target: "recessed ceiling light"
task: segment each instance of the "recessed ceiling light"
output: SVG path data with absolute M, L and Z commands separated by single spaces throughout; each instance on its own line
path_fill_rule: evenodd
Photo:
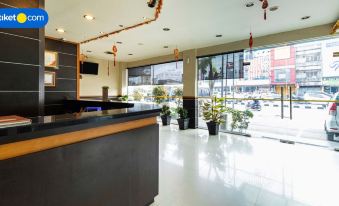
M 85 51 L 88 53 L 89 53 L 93 52 L 90 50 Z
M 86 20 L 91 21 L 95 19 L 93 16 L 89 15 L 85 15 L 83 16 Z
M 142 43 L 138 43 L 139 46 L 145 45 Z
M 165 46 L 162 48 L 169 48 L 169 46 Z
M 119 44 L 123 44 L 122 43 L 121 41 L 119 41 L 115 43 Z
M 100 34 L 104 34 L 106 32 L 99 32 Z
M 170 31 L 170 29 L 168 28 L 163 28 L 163 31 Z
M 131 54 L 127 54 L 130 56 L 134 55 L 130 53 Z
M 65 30 L 62 28 L 57 28 L 56 31 L 60 33 L 65 33 Z
M 252 7 L 254 6 L 254 2 L 248 2 L 247 4 L 246 2 L 246 7 L 249 7 L 247 8 Z
M 216 37 L 219 38 L 223 36 L 221 34 L 217 34 Z
M 306 20 L 310 18 L 312 16 L 305 16 L 300 19 L 302 20 Z
M 124 25 L 119 25 L 119 27 L 124 27 Z
M 269 10 L 272 12 L 278 10 L 280 8 L 277 6 L 272 6 L 272 8 L 271 6 Z

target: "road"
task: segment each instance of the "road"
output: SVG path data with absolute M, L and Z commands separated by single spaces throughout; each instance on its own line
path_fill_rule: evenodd
M 281 120 L 281 108 L 272 105 L 264 107 L 263 106 L 261 111 L 253 111 L 255 117 L 251 121 L 247 133 L 273 138 L 277 138 L 281 139 L 286 137 L 289 138 L 307 138 L 319 140 L 326 140 L 326 134 L 324 131 L 324 123 L 327 113 L 327 109 L 316 109 L 316 107 L 311 109 L 299 108 L 293 108 L 292 113 L 293 118 L 290 121 L 289 114 L 289 108 L 285 108 L 284 113 L 285 118 Z M 245 105 L 235 105 L 235 109 L 245 110 Z M 204 121 L 199 119 L 199 126 L 206 127 Z

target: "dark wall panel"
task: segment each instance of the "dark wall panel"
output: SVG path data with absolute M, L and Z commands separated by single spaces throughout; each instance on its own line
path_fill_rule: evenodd
M 47 92 L 48 91 L 68 91 L 72 92 L 76 91 L 76 81 L 74 80 L 62 79 L 58 79 L 58 77 L 57 75 L 56 84 L 58 86 L 54 87 L 46 87 L 45 91 Z
M 76 68 L 77 64 L 77 58 L 76 56 L 60 53 L 59 54 L 59 65 L 64 66 L 72 67 Z
M 9 115 L 34 116 L 43 115 L 43 110 L 44 91 L 43 82 L 43 66 L 44 58 L 43 54 L 44 50 L 44 29 L 0 29 L 0 46 L 1 44 L 0 54 L 0 115 Z M 44 0 L 0 0 L 0 8 L 44 8 Z
M 74 92 L 45 92 L 47 93 L 45 98 L 45 102 L 46 106 L 56 104 L 62 104 L 62 100 L 69 99 L 76 99 L 76 93 Z
M 77 73 L 77 72 L 74 68 L 70 67 L 64 67 L 60 66 L 58 70 L 58 78 L 62 78 L 77 79 L 75 78 Z
M 23 8 L 35 8 L 39 7 L 39 1 L 41 0 L 1 0 L 0 3 L 1 5 L 1 3 L 9 5 L 14 7 Z
M 5 49 L 0 49 L 0 61 L 13 62 L 15 62 L 27 64 L 39 65 L 39 41 L 26 38 L 19 38 L 16 36 L 0 33 L 1 45 L 2 48 L 7 48 Z
M 39 66 L 33 66 L 21 65 L 2 63 L 0 61 L 0 68 L 1 72 L 0 79 L 0 86 L 1 90 L 6 91 L 39 91 L 39 76 L 37 75 L 38 69 L 39 71 Z M 22 78 L 25 77 L 25 79 Z
M 58 52 L 66 53 L 76 55 L 77 53 L 77 45 L 75 44 L 71 44 L 66 42 L 50 39 L 46 39 L 46 49 Z
M 45 114 L 57 114 L 62 113 L 60 106 L 65 99 L 76 99 L 77 95 L 77 80 L 77 45 L 75 44 L 47 38 L 45 41 L 45 50 L 56 52 L 58 53 L 58 62 L 59 66 L 58 69 L 49 68 L 45 68 L 46 71 L 52 71 L 56 73 L 56 87 L 45 87 Z
M 39 107 L 36 105 L 39 105 L 39 92 L 0 92 L 0 101 L 1 115 L 17 115 L 26 116 L 28 117 L 37 116 L 37 115 L 39 111 Z

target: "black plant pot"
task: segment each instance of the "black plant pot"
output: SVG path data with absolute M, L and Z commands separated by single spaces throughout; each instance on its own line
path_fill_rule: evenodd
M 218 135 L 219 131 L 219 125 L 221 125 L 214 122 L 207 122 L 207 124 L 208 130 L 210 135 Z
M 165 126 L 170 125 L 171 121 L 171 116 L 162 115 L 161 117 L 163 126 Z
M 185 119 L 177 119 L 179 127 L 180 130 L 184 130 L 188 129 L 189 122 L 189 118 Z

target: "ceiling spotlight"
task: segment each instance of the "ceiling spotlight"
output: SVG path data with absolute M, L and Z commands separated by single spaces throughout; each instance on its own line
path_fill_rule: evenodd
M 279 7 L 277 6 L 273 6 L 268 9 L 272 12 L 273 12 L 279 9 Z
M 62 28 L 57 28 L 56 31 L 60 33 L 65 33 L 65 30 Z
M 169 46 L 165 46 L 162 48 L 167 48 L 165 49 L 169 48 Z
M 148 3 L 147 3 L 150 8 L 154 8 L 157 2 L 157 0 L 149 0 Z
M 131 54 L 127 54 L 130 56 L 134 55 L 130 53 Z
M 90 50 L 85 51 L 88 53 L 89 53 L 93 52 Z
M 219 38 L 223 36 L 221 34 L 217 34 L 216 37 Z
M 302 20 L 306 20 L 310 18 L 312 16 L 305 16 L 300 19 Z
M 163 28 L 163 31 L 170 31 L 170 29 L 168 28 Z
M 100 34 L 104 34 L 106 32 L 99 32 Z
M 139 46 L 145 45 L 142 43 L 138 43 Z
M 118 44 L 122 44 L 122 42 L 120 41 L 115 42 Z
M 95 19 L 93 16 L 89 15 L 85 15 L 83 16 L 86 20 L 91 21 Z
M 123 25 L 119 25 L 120 28 L 121 26 L 121 28 L 125 26 Z
M 246 7 L 249 8 L 254 6 L 254 2 L 248 2 L 247 4 L 246 2 Z

